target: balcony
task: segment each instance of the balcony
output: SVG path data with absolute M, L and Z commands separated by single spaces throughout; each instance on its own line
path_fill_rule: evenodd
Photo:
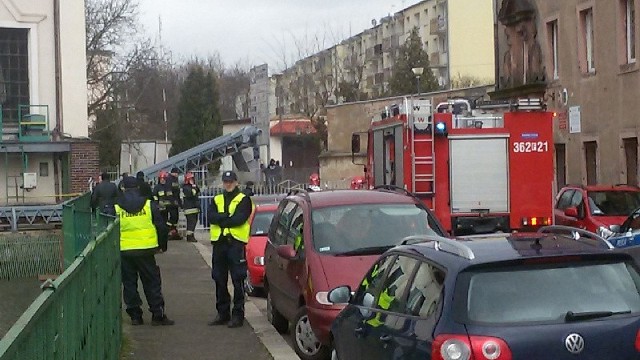
M 3 115 L 6 111 L 0 110 L 0 142 L 47 142 L 51 141 L 51 133 L 49 129 L 49 109 L 47 105 L 19 105 L 17 111 L 17 118 L 13 117 L 14 121 L 7 121 Z
M 435 68 L 446 67 L 448 64 L 448 57 L 446 53 L 434 52 L 430 54 L 429 55 L 429 63 L 430 67 Z
M 445 35 L 447 31 L 447 27 L 446 20 L 441 16 L 436 17 L 438 18 L 431 19 L 430 24 L 430 34 L 433 35 Z

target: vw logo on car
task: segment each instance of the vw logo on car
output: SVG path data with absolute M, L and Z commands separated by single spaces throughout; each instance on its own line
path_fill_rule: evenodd
M 568 335 L 565 339 L 565 345 L 568 351 L 573 354 L 577 354 L 581 353 L 584 349 L 584 340 L 582 336 L 576 333 L 573 333 Z

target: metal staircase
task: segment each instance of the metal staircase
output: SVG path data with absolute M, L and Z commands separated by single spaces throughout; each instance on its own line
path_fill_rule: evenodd
M 169 170 L 175 167 L 179 169 L 183 173 L 189 170 L 206 165 L 220 158 L 231 155 L 238 169 L 242 171 L 249 171 L 248 166 L 241 152 L 243 149 L 252 148 L 257 144 L 257 137 L 262 131 L 253 126 L 247 126 L 233 134 L 224 135 L 180 153 L 152 166 L 142 170 L 148 179 L 156 178 L 161 170 Z

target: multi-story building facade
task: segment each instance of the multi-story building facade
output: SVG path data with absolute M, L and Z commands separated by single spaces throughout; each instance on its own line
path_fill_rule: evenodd
M 281 83 L 283 90 L 282 99 L 286 113 L 305 113 L 312 116 L 327 105 L 344 102 L 345 98 L 340 96 L 339 85 L 346 83 L 353 84 L 363 96 L 357 98 L 376 98 L 386 93 L 393 73 L 394 63 L 400 49 L 414 28 L 418 29 L 425 50 L 429 55 L 431 69 L 442 88 L 455 88 L 492 83 L 494 75 L 493 16 L 492 0 L 426 0 L 378 20 L 372 20 L 372 27 L 330 48 L 300 60 L 282 73 Z
M 2 108 L 0 123 L 0 205 L 24 204 L 35 203 L 41 204 L 52 203 L 63 199 L 63 194 L 75 193 L 87 189 L 87 180 L 98 173 L 98 161 L 97 146 L 86 139 L 88 135 L 84 0 L 0 0 L 0 103 Z
M 611 184 L 624 183 L 638 185 L 638 137 L 640 133 L 640 106 L 636 98 L 640 91 L 640 69 L 637 61 L 638 37 L 638 24 L 636 20 L 638 0 L 503 0 L 496 3 L 499 22 L 499 68 L 497 82 L 498 94 L 507 95 L 537 94 L 544 97 L 549 109 L 557 113 L 554 130 L 557 183 L 558 188 L 568 183 L 592 184 L 599 183 Z

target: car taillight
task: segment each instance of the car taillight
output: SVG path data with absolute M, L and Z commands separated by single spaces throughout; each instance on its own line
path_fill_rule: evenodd
M 543 226 L 552 225 L 552 221 L 550 217 L 523 217 L 522 220 L 522 225 L 525 226 Z
M 511 352 L 505 341 L 499 338 L 480 336 L 467 336 L 443 334 L 436 337 L 432 349 L 432 359 L 437 360 L 511 360 L 512 356 Z
M 635 347 L 638 352 L 640 352 L 640 331 L 639 329 L 636 335 L 635 343 Z

